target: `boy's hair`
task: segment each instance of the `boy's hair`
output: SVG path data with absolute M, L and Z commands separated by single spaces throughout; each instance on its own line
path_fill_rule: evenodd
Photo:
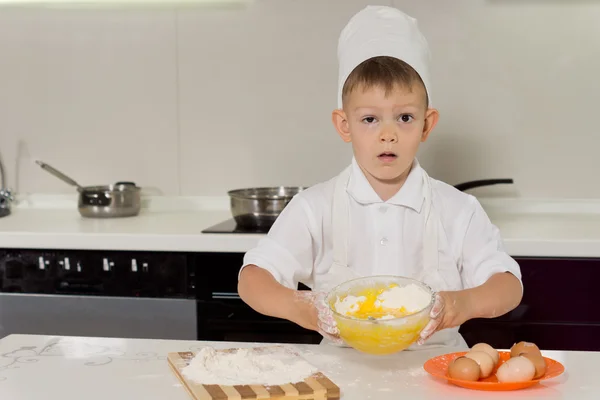
M 386 97 L 397 85 L 404 88 L 411 90 L 414 84 L 420 85 L 425 92 L 425 104 L 428 109 L 429 101 L 426 88 L 419 74 L 408 64 L 401 60 L 394 57 L 384 56 L 378 56 L 366 60 L 359 64 L 349 75 L 344 84 L 342 91 L 342 102 L 345 103 L 348 95 L 359 86 L 365 89 L 375 86 L 379 86 L 385 89 Z

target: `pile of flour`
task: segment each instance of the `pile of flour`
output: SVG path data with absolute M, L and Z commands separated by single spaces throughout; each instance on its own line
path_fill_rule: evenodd
M 277 385 L 300 382 L 318 371 L 318 369 L 299 356 L 283 348 L 274 348 L 267 351 L 249 348 L 245 349 L 217 350 L 207 347 L 201 349 L 188 366 L 182 369 L 182 373 L 186 378 L 199 384 L 234 385 Z

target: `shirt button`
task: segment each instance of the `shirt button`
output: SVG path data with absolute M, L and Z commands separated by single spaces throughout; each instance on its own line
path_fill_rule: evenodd
M 388 239 L 384 237 L 384 238 L 381 239 L 380 242 L 381 245 L 384 246 L 388 243 Z
M 379 209 L 380 213 L 384 214 L 385 213 L 387 212 L 387 207 L 383 206 L 382 205 Z

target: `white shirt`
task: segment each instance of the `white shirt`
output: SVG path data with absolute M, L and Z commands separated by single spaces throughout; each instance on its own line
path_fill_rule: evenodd
M 377 275 L 397 275 L 416 278 L 422 265 L 424 219 L 420 212 L 424 204 L 423 171 L 416 160 L 402 188 L 388 201 L 383 202 L 370 185 L 354 158 L 347 190 L 350 201 L 350 230 L 348 252 L 348 266 L 360 276 Z M 315 284 L 313 277 L 325 275 L 332 264 L 332 214 L 335 177 L 325 182 L 315 185 L 300 193 L 285 207 L 268 234 L 256 247 L 245 254 L 243 266 L 254 264 L 269 271 L 278 282 L 289 288 L 296 289 L 299 281 L 312 288 Z M 440 216 L 443 237 L 439 242 L 440 265 L 458 270 L 461 278 L 461 285 L 452 289 L 457 290 L 479 286 L 495 273 L 510 272 L 521 280 L 520 266 L 505 252 L 499 231 L 491 222 L 476 198 L 440 181 L 432 179 L 432 205 Z

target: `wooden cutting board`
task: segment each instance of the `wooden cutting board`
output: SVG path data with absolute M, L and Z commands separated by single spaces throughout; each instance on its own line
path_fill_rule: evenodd
M 301 400 L 340 400 L 340 388 L 322 373 L 318 372 L 301 382 L 270 386 L 258 385 L 229 386 L 225 385 L 204 385 L 189 381 L 180 371 L 189 364 L 197 353 L 191 352 L 168 353 L 168 362 L 172 370 L 194 400 L 235 400 L 258 399 Z M 262 348 L 253 348 L 260 351 Z

